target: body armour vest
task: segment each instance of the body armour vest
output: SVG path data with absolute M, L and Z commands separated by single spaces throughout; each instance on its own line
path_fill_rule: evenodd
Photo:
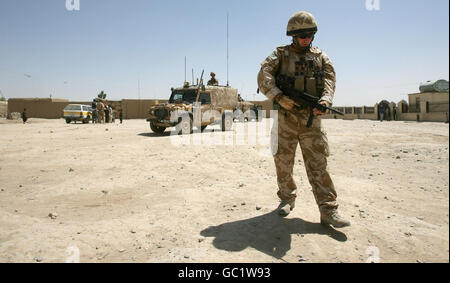
M 280 65 L 278 75 L 284 75 L 295 79 L 295 88 L 300 91 L 304 91 L 311 95 L 321 98 L 325 87 L 324 78 L 325 77 L 320 56 L 321 52 L 318 48 L 312 47 L 303 52 L 296 52 L 292 46 L 286 46 L 282 54 L 282 58 L 280 61 Z

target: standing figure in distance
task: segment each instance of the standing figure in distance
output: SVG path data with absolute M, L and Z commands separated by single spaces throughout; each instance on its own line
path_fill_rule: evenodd
M 95 98 L 92 103 L 92 123 L 97 123 L 98 119 L 97 108 L 97 103 Z
M 213 72 L 210 73 L 211 78 L 208 82 L 207 85 L 210 86 L 218 86 L 219 84 L 218 80 L 216 80 L 215 75 L 215 73 Z
M 379 117 L 381 122 L 383 122 L 384 118 L 384 107 L 385 106 L 381 105 L 379 107 Z
M 297 146 L 300 143 L 307 175 L 321 216 L 321 224 L 326 225 L 332 225 L 337 228 L 349 226 L 350 222 L 343 219 L 337 212 L 337 194 L 333 183 L 327 169 L 327 158 L 329 154 L 328 140 L 325 133 L 321 128 L 321 115 L 326 114 L 316 109 L 311 109 L 304 105 L 300 105 L 282 93 L 277 84 L 278 76 L 283 75 L 295 79 L 295 88 L 299 91 L 305 91 L 320 98 L 320 103 L 331 107 L 335 89 L 335 72 L 333 64 L 327 55 L 317 47 L 312 47 L 311 44 L 318 29 L 315 18 L 310 13 L 302 11 L 293 15 L 288 22 L 287 31 L 287 36 L 292 36 L 292 44 L 276 48 L 274 52 L 262 62 L 258 78 L 258 86 L 262 93 L 279 106 L 278 117 L 278 125 L 274 125 L 273 140 L 272 146 L 277 175 L 278 189 L 277 194 L 281 201 L 278 211 L 281 216 L 286 216 L 295 208 L 296 194 L 297 188 L 293 178 L 293 171 Z M 315 115 L 312 126 L 308 129 L 307 122 L 311 110 Z
M 100 100 L 98 100 L 97 105 L 98 123 L 105 123 L 105 107 L 102 101 Z
M 22 113 L 21 112 L 21 117 L 23 121 L 23 124 L 25 124 L 28 119 L 27 115 L 26 114 L 26 109 L 25 107 Z
M 105 123 L 110 123 L 110 116 L 109 105 L 105 103 L 104 111 L 105 113 Z

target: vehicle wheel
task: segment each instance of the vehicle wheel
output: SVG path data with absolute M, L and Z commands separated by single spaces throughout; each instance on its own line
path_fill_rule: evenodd
M 165 127 L 157 126 L 150 122 L 150 127 L 153 132 L 159 134 L 163 134 L 166 128 Z
M 222 131 L 228 131 L 232 129 L 233 119 L 232 115 L 229 113 L 224 113 L 222 117 Z
M 184 116 L 180 118 L 180 122 L 176 125 L 176 130 L 178 134 L 191 134 L 193 131 L 193 123 L 192 118 L 188 115 L 184 115 Z
M 244 122 L 248 122 L 249 120 L 246 116 L 244 119 Z
M 71 121 L 70 119 L 66 119 L 66 123 L 68 124 L 72 122 Z

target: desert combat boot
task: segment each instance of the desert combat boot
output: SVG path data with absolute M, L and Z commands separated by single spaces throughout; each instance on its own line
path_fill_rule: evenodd
M 295 202 L 290 202 L 282 200 L 279 206 L 278 207 L 278 212 L 280 216 L 284 217 L 288 216 L 291 211 L 295 208 Z
M 326 226 L 331 225 L 336 228 L 341 228 L 346 227 L 351 225 L 350 221 L 345 220 L 338 214 L 337 209 L 333 209 L 328 211 L 322 211 L 321 209 L 321 224 Z

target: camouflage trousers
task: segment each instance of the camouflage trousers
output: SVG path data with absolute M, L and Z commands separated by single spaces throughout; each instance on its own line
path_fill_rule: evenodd
M 99 110 L 98 113 L 98 123 L 105 123 L 105 112 L 101 110 Z
M 292 112 L 281 109 L 278 112 L 278 133 L 272 131 L 272 148 L 274 155 L 279 190 L 277 194 L 280 199 L 289 202 L 295 202 L 297 187 L 293 178 L 293 171 L 297 146 L 299 143 L 302 152 L 304 164 L 307 174 L 316 202 L 321 210 L 335 209 L 338 205 L 336 200 L 337 196 L 333 183 L 327 169 L 327 158 L 329 155 L 328 140 L 326 135 L 321 128 L 321 118 L 315 117 L 311 128 L 306 127 L 309 115 L 309 110 L 307 109 Z

